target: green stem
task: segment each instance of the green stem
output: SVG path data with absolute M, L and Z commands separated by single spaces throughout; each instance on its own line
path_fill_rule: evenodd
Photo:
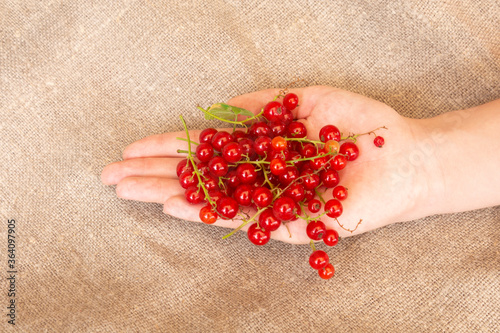
M 305 158 L 292 160 L 286 161 L 286 163 L 292 165 L 296 162 L 304 161 L 313 160 L 323 157 L 330 156 L 334 157 L 336 154 L 335 152 L 332 152 L 328 153 L 322 154 L 312 157 Z
M 324 205 L 326 204 L 324 199 L 323 198 L 320 192 L 316 189 L 315 188 L 315 192 L 318 196 L 320 200 L 323 204 Z
M 316 250 L 313 240 L 311 240 L 310 243 L 310 245 L 313 251 L 317 251 Z
M 175 139 L 183 141 L 187 141 L 188 143 L 188 140 L 183 138 L 178 137 Z M 199 143 L 191 141 L 190 143 L 192 144 L 199 145 Z
M 268 208 L 266 207 L 257 211 L 257 213 L 251 218 L 247 220 L 244 220 L 242 224 L 235 229 L 229 233 L 222 237 L 222 239 L 225 239 L 231 236 L 241 229 L 246 225 L 252 221 L 262 212 L 266 209 Z
M 198 179 L 198 185 L 201 186 L 202 190 L 203 190 L 205 195 L 205 199 L 210 203 L 212 207 L 215 207 L 215 203 L 211 198 L 207 190 L 201 177 L 200 173 L 192 156 L 190 136 L 187 127 L 186 123 L 181 114 L 180 118 L 182 122 L 187 136 L 188 148 L 188 159 L 191 163 L 193 167 L 195 173 Z
M 365 133 L 357 134 L 350 135 L 346 137 L 341 137 L 341 141 L 349 139 L 354 141 L 355 144 L 356 142 L 358 137 L 364 135 L 374 134 L 376 136 L 375 130 L 376 131 L 382 129 L 389 129 L 385 126 L 382 126 L 370 131 L 369 131 Z
M 185 150 L 178 149 L 177 152 L 178 153 L 183 154 L 181 153 L 188 154 L 189 154 L 189 151 Z
M 274 188 L 273 184 L 269 181 L 266 170 L 264 169 L 263 168 L 263 173 L 265 178 L 265 182 L 270 186 L 271 190 L 271 192 Z
M 254 161 L 247 160 L 243 161 L 238 161 L 234 163 L 239 164 L 248 163 L 253 164 L 270 164 L 270 162 L 264 161 Z
M 304 142 L 311 143 L 315 144 L 324 145 L 325 143 L 321 141 L 312 140 L 304 138 L 285 138 L 286 141 L 293 141 Z
M 222 118 L 217 116 L 198 106 L 197 108 L 202 111 L 210 117 L 212 117 L 221 121 L 233 124 L 244 125 L 244 123 L 255 119 L 262 115 L 263 113 L 263 111 L 262 110 L 259 114 L 255 115 L 254 116 L 241 121 L 233 121 Z

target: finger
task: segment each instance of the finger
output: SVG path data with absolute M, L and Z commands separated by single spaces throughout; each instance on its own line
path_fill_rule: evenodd
M 157 177 L 128 177 L 121 180 L 117 185 L 116 190 L 117 196 L 124 199 L 148 202 L 163 203 L 171 197 L 185 193 L 184 190 L 180 185 L 177 179 L 169 179 Z
M 183 195 L 177 195 L 169 198 L 164 204 L 163 212 L 181 219 L 197 222 L 201 222 L 199 215 L 199 211 L 205 204 L 194 205 L 188 204 Z M 309 242 L 309 239 L 305 231 L 306 222 L 302 220 L 298 220 L 293 222 L 288 223 L 288 229 L 283 224 L 276 230 L 271 233 L 271 238 L 293 244 L 304 244 Z M 225 220 L 219 219 L 212 225 L 235 229 L 243 222 L 240 220 Z M 241 229 L 241 232 L 246 232 L 252 223 L 249 223 Z M 250 212 L 250 217 L 256 212 L 254 210 Z
M 101 181 L 107 185 L 113 185 L 118 183 L 123 179 L 127 177 L 137 176 L 140 177 L 146 177 L 177 178 L 176 168 L 178 163 L 183 159 L 181 158 L 134 158 L 113 163 L 106 166 L 101 173 Z
M 179 157 L 186 155 L 177 153 L 177 149 L 184 150 L 188 150 L 188 142 L 177 139 L 178 137 L 184 139 L 188 138 L 184 130 L 177 132 L 171 132 L 162 134 L 152 135 L 139 140 L 129 145 L 124 149 L 123 156 L 123 160 L 144 157 Z M 190 141 L 198 143 L 200 130 L 189 131 Z M 191 144 L 192 151 L 195 151 L 197 145 Z
M 132 143 L 125 148 L 122 157 L 124 160 L 137 158 L 156 157 L 171 157 L 180 158 L 188 155 L 184 153 L 178 153 L 178 150 L 188 151 L 188 144 L 186 140 L 187 136 L 185 131 L 179 131 L 153 135 L 144 138 Z M 191 150 L 194 155 L 196 149 L 196 143 L 199 143 L 199 136 L 202 130 L 190 130 L 189 133 L 191 143 Z M 226 131 L 231 133 L 233 129 L 227 128 L 215 128 L 219 131 Z M 185 140 L 179 140 L 178 138 L 183 139 Z

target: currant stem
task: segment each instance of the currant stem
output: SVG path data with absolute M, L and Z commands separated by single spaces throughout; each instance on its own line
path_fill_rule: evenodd
M 316 250 L 313 240 L 310 240 L 310 245 L 314 253 L 315 250 L 316 252 Z
M 270 182 L 265 169 L 263 169 L 264 179 L 265 177 L 265 183 L 267 183 L 270 187 L 272 192 L 273 188 L 274 190 L 274 185 Z
M 289 234 L 289 238 L 292 238 L 292 235 L 290 231 L 287 223 L 283 223 L 285 226 Z
M 268 208 L 266 207 L 257 211 L 257 213 L 249 219 L 247 220 L 243 220 L 243 223 L 239 225 L 239 226 L 229 233 L 222 237 L 222 239 L 225 239 L 231 236 L 241 229 L 246 225 L 252 221 L 266 209 Z
M 323 204 L 324 206 L 326 203 L 321 194 L 316 188 L 315 191 L 315 192 L 318 196 L 320 200 Z
M 184 138 L 176 137 L 177 141 L 178 140 L 189 142 L 188 140 Z M 192 144 L 199 145 L 199 143 L 191 141 L 190 143 Z
M 381 129 L 385 129 L 387 130 L 389 129 L 385 126 L 382 126 L 370 131 L 367 131 L 369 132 L 353 135 L 355 134 L 350 135 L 346 137 L 341 137 L 341 140 L 345 140 L 350 139 L 356 142 L 356 141 L 359 136 L 373 134 L 376 136 L 375 130 L 376 131 Z
M 249 121 L 254 120 L 263 114 L 263 110 L 259 113 L 258 114 L 241 121 L 233 121 L 222 118 L 215 115 L 206 110 L 199 106 L 197 108 L 202 111 L 210 117 L 212 117 L 221 121 L 233 124 L 242 125 L 244 125 L 244 123 Z
M 264 161 L 239 161 L 235 163 L 239 164 L 244 163 L 259 164 L 270 164 L 270 162 Z
M 351 233 L 355 231 L 361 223 L 364 220 L 360 219 L 360 220 L 357 224 L 355 228 L 354 229 L 350 229 L 346 228 L 341 224 L 340 223 L 336 217 L 335 219 L 336 221 L 341 228 Z
M 200 173 L 192 156 L 190 135 L 189 134 L 186 123 L 181 114 L 180 118 L 183 124 L 186 133 L 188 145 L 188 149 L 187 153 L 188 155 L 188 159 L 191 163 L 193 167 L 194 172 L 198 178 L 198 186 L 202 186 L 201 187 L 205 195 L 205 199 L 209 202 L 212 207 L 215 207 L 215 203 L 211 198 L 204 184 Z
M 301 142 L 313 143 L 319 145 L 324 145 L 325 143 L 321 141 L 312 140 L 304 138 L 283 138 L 287 141 L 297 141 L 303 143 Z
M 304 161 L 313 160 L 324 157 L 329 156 L 330 156 L 334 157 L 336 154 L 336 152 L 329 152 L 331 153 L 322 154 L 312 157 L 305 158 L 299 159 L 294 160 L 286 161 L 287 164 L 291 164 L 292 165 L 296 162 Z

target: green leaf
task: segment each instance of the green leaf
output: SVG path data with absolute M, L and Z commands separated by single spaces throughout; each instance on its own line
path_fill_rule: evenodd
M 246 109 L 240 108 L 226 104 L 222 103 L 217 103 L 208 108 L 207 113 L 205 113 L 205 119 L 210 120 L 214 118 L 209 115 L 212 114 L 220 118 L 232 121 L 234 121 L 237 115 L 249 116 L 250 117 L 254 116 L 254 114 Z

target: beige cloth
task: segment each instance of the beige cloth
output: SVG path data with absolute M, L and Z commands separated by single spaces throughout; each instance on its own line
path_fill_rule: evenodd
M 142 1 L 20 1 L 0 1 L 0 149 L 1 271 L 7 271 L 7 219 L 16 219 L 18 271 L 16 332 L 340 332 L 498 332 L 500 319 L 499 207 L 393 225 L 376 231 L 342 240 L 330 253 L 337 270 L 334 280 L 323 282 L 308 265 L 309 246 L 295 246 L 273 241 L 263 248 L 251 246 L 243 233 L 223 242 L 224 229 L 190 223 L 164 215 L 161 205 L 128 201 L 117 198 L 113 187 L 101 185 L 100 174 L 104 166 L 120 159 L 125 146 L 148 135 L 181 129 L 178 113 L 200 129 L 207 126 L 195 108 L 255 90 L 285 86 L 298 75 L 309 83 L 337 86 L 383 101 L 405 116 L 428 117 L 448 111 L 478 105 L 500 97 L 500 8 L 497 0 L 439 1 L 400 0 L 358 1 Z M 7 284 L 3 278 L 0 291 L 1 332 L 13 331 L 7 323 Z

